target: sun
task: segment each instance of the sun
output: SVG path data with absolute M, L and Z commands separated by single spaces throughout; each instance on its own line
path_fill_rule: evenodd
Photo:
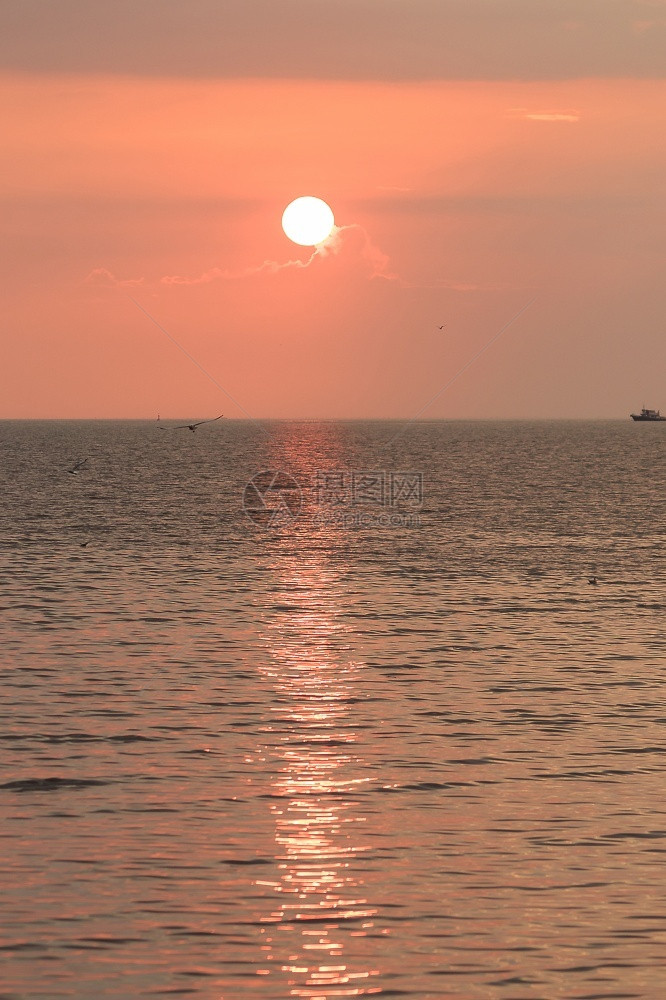
M 302 246 L 314 246 L 324 241 L 332 232 L 334 225 L 334 216 L 332 210 L 326 202 L 316 197 L 305 196 L 298 198 L 290 203 L 285 210 L 282 217 L 282 228 L 289 239 Z

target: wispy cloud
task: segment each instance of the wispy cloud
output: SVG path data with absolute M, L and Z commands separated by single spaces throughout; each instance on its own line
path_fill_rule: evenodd
M 266 259 L 262 264 L 241 269 L 225 269 L 215 266 L 197 276 L 175 275 L 162 276 L 160 283 L 166 285 L 199 285 L 217 281 L 235 281 L 261 274 L 275 274 L 283 270 L 293 268 L 305 268 L 310 266 L 318 251 L 316 250 L 307 261 L 291 260 L 281 263 Z
M 84 282 L 94 285 L 104 287 L 135 287 L 145 285 L 145 278 L 136 278 L 123 279 L 119 278 L 108 269 L 104 267 L 97 267 L 90 271 L 86 277 Z
M 281 262 L 267 259 L 260 264 L 240 269 L 227 269 L 214 266 L 197 275 L 167 275 L 152 281 L 142 278 L 121 279 L 104 267 L 94 268 L 85 279 L 87 283 L 103 288 L 119 288 L 142 287 L 148 290 L 161 286 L 182 287 L 199 286 L 217 282 L 236 282 L 260 276 L 276 276 L 285 271 L 305 270 L 332 265 L 343 268 L 346 274 L 371 281 L 377 279 L 393 283 L 404 288 L 440 288 L 457 292 L 496 291 L 509 287 L 504 284 L 445 277 L 421 280 L 403 277 L 392 269 L 389 256 L 373 243 L 365 228 L 357 224 L 335 227 L 330 236 L 315 247 L 309 257 L 303 260 L 288 260 Z
M 511 117 L 526 120 L 549 122 L 566 122 L 571 123 L 580 121 L 581 113 L 578 109 L 548 110 L 531 111 L 526 108 L 510 108 L 507 113 Z
M 580 120 L 580 115 L 574 112 L 535 112 L 524 116 L 527 120 L 554 122 L 576 122 Z
M 391 281 L 400 281 L 399 276 L 391 271 L 389 257 L 373 243 L 366 230 L 358 224 L 335 226 L 330 236 L 315 247 L 306 260 L 290 259 L 285 261 L 265 260 L 258 265 L 235 269 L 214 266 L 197 275 L 172 274 L 156 279 L 155 284 L 169 286 L 198 286 L 220 281 L 239 281 L 261 275 L 272 276 L 291 270 L 303 270 L 326 265 L 327 259 L 337 259 L 358 275 L 365 275 L 369 280 L 379 278 Z M 85 279 L 86 283 L 99 287 L 125 288 L 142 286 L 147 288 L 153 283 L 145 278 L 120 278 L 107 268 L 100 266 L 91 270 Z
M 356 224 L 345 226 L 335 227 L 327 239 L 316 246 L 307 260 L 289 260 L 281 262 L 266 259 L 261 264 L 240 269 L 227 269 L 214 266 L 197 276 L 169 275 L 161 278 L 160 283 L 166 285 L 198 285 L 218 281 L 238 281 L 262 274 L 275 275 L 283 271 L 297 269 L 306 269 L 320 265 L 327 257 L 344 257 L 352 265 L 357 264 L 360 270 L 364 270 L 369 278 L 384 278 L 388 280 L 397 280 L 397 276 L 390 271 L 388 256 L 373 244 L 364 228 Z

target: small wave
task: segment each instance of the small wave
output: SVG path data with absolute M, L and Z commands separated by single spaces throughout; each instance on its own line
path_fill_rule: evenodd
M 107 781 L 96 779 L 84 779 L 50 777 L 46 778 L 19 779 L 1 784 L 0 789 L 23 792 L 38 791 L 51 791 L 66 788 L 78 789 L 93 786 L 107 785 Z

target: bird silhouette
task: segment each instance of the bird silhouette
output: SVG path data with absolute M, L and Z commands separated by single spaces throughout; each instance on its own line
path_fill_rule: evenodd
M 87 462 L 89 458 L 85 458 L 76 462 L 72 467 L 67 470 L 68 473 L 72 475 L 78 475 L 78 470 L 82 468 Z
M 203 424 L 217 421 L 224 415 L 219 415 L 218 417 L 200 421 L 189 424 L 179 425 L 175 425 L 171 427 L 165 427 L 161 425 L 160 429 L 164 430 L 187 429 L 194 433 L 197 428 Z

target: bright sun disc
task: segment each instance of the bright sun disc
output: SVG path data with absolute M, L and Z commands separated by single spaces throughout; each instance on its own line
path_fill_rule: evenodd
M 290 203 L 285 210 L 282 217 L 282 227 L 288 238 L 299 245 L 308 246 L 314 246 L 324 241 L 331 234 L 334 224 L 334 215 L 327 203 L 316 197 L 305 196 L 298 198 Z

